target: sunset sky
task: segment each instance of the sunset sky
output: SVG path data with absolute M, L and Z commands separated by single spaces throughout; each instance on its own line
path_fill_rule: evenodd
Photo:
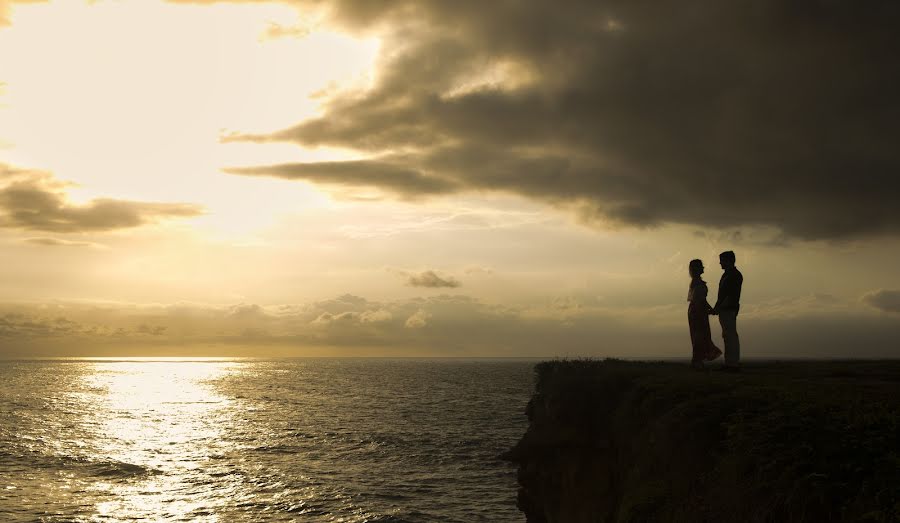
M 897 357 L 900 334 L 900 67 L 899 4 L 893 1 L 833 2 L 822 0 L 654 1 L 286 0 L 282 1 L 0 0 L 0 357 L 96 355 L 610 356 L 633 357 L 685 356 L 691 352 L 686 316 L 689 259 L 702 258 L 713 295 L 720 275 L 717 253 L 733 249 L 745 280 L 739 328 L 745 357 Z

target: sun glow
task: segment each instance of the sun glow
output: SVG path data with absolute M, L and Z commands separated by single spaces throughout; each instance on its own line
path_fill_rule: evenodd
M 118 471 L 139 475 L 143 481 L 125 483 L 112 480 L 96 485 L 98 498 L 106 499 L 95 507 L 99 517 L 114 517 L 151 518 L 162 513 L 184 518 L 199 507 L 209 506 L 209 501 L 202 491 L 193 496 L 184 495 L 176 504 L 170 499 L 173 488 L 183 492 L 196 490 L 196 478 L 216 455 L 226 451 L 222 426 L 229 413 L 230 400 L 216 392 L 211 383 L 235 371 L 235 364 L 222 361 L 187 361 L 182 358 L 139 360 L 111 362 L 97 361 L 92 363 L 93 371 L 85 375 L 86 389 L 92 392 L 88 398 L 92 404 L 92 417 L 84 421 L 84 426 L 94 428 L 89 443 L 95 456 L 102 458 Z M 161 471 L 166 473 L 166 481 L 160 478 Z
M 3 162 L 50 171 L 60 178 L 78 183 L 69 193 L 75 202 L 100 197 L 161 201 L 184 201 L 206 205 L 209 215 L 196 221 L 219 230 L 244 230 L 270 223 L 274 216 L 297 208 L 328 204 L 324 195 L 302 184 L 273 180 L 247 179 L 220 172 L 224 166 L 347 157 L 342 151 L 309 151 L 287 144 L 221 144 L 218 137 L 227 132 L 268 132 L 284 128 L 317 114 L 319 102 L 309 96 L 328 87 L 359 88 L 367 83 L 379 44 L 374 40 L 363 41 L 314 27 L 306 28 L 296 10 L 280 4 L 175 5 L 156 0 L 124 2 L 91 2 L 59 1 L 15 6 L 13 25 L 0 30 L 0 141 Z

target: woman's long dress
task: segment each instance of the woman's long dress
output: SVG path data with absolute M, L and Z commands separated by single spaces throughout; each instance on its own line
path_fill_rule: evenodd
M 710 361 L 719 357 L 723 352 L 712 342 L 709 320 L 707 296 L 708 290 L 706 283 L 699 279 L 691 282 L 688 297 L 689 304 L 688 311 L 688 317 L 691 340 L 693 349 L 692 362 Z

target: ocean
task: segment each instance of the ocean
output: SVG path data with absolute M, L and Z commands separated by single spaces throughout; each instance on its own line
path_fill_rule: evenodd
M 533 360 L 303 359 L 126 359 L 0 360 L 0 522 L 184 521 L 215 522 L 286 521 L 309 522 L 518 522 L 524 519 L 515 507 L 516 469 L 496 456 L 516 443 L 527 427 L 524 409 L 533 389 Z

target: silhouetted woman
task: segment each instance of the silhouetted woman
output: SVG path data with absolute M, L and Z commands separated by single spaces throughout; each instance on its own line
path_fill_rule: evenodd
M 711 336 L 709 317 L 713 310 L 707 300 L 708 290 L 707 284 L 701 279 L 704 269 L 701 259 L 694 259 L 689 262 L 689 272 L 691 279 L 688 296 L 688 318 L 691 340 L 693 349 L 691 366 L 695 368 L 703 368 L 703 361 L 711 361 L 719 357 L 722 353 L 720 349 L 714 345 Z

